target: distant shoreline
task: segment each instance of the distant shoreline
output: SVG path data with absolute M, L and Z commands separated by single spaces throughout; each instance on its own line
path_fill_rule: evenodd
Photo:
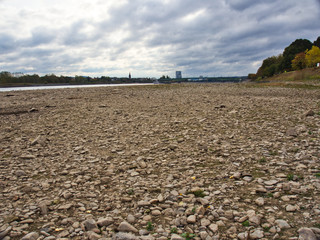
M 123 84 L 71 84 L 65 84 L 45 85 L 20 86 L 8 87 L 0 87 L 0 92 L 22 91 L 29 90 L 42 90 L 59 89 L 76 88 L 105 87 L 112 87 L 131 86 L 140 86 L 155 85 L 152 83 L 129 83 L 131 84 L 125 83 L 121 83 Z

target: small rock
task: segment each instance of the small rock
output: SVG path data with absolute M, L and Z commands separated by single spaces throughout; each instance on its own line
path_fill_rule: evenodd
M 89 231 L 85 234 L 88 236 L 89 240 L 96 240 L 101 239 L 101 236 L 96 233 L 92 231 Z
M 201 219 L 201 226 L 204 226 L 205 227 L 210 225 L 211 224 L 210 220 L 209 220 L 205 218 Z
M 248 238 L 248 233 L 246 232 L 241 232 L 243 233 L 240 233 L 236 236 L 241 240 L 247 240 Z
M 119 231 L 124 232 L 131 232 L 138 233 L 138 230 L 130 224 L 129 223 L 124 221 L 125 222 L 121 222 L 118 228 Z
M 83 222 L 83 224 L 84 226 L 86 231 L 90 231 L 94 229 L 97 229 L 98 227 L 95 221 L 96 220 L 90 219 L 86 220 Z
M 315 114 L 316 113 L 312 110 L 310 110 L 306 111 L 304 114 L 303 112 L 303 117 L 305 117 L 314 116 Z
M 292 227 L 284 220 L 280 219 L 279 219 L 275 221 L 276 225 L 281 229 L 288 229 Z
M 195 223 L 196 221 L 196 216 L 194 215 L 190 215 L 189 217 L 188 215 L 187 222 L 188 223 Z
M 260 239 L 264 237 L 264 232 L 260 230 L 256 230 L 252 233 L 250 233 L 250 239 Z
M 161 215 L 161 212 L 158 210 L 154 210 L 150 213 L 152 214 L 150 215 L 157 216 Z
M 134 223 L 136 221 L 135 217 L 131 214 L 130 213 L 127 217 L 127 221 L 130 223 Z
M 263 206 L 264 204 L 264 198 L 260 197 L 256 199 L 255 202 L 258 206 Z
M 30 232 L 32 233 L 29 233 L 22 238 L 21 240 L 37 240 L 39 236 L 39 234 L 35 232 Z
M 3 229 L 5 231 L 1 231 L 0 229 L 1 232 L 0 233 L 0 239 L 4 239 L 6 235 L 9 235 L 7 234 L 11 231 L 12 227 L 7 227 L 9 228 Z
M 249 216 L 249 222 L 256 226 L 259 226 L 261 222 L 261 218 L 257 215 L 251 215 L 253 216 Z
M 109 217 L 105 217 L 107 218 L 99 218 L 97 222 L 97 225 L 100 227 L 107 226 L 111 225 L 114 221 L 113 218 Z
M 48 213 L 48 208 L 46 204 L 46 203 L 43 202 L 39 204 L 39 207 L 42 215 L 47 215 Z
M 113 235 L 112 240 L 136 240 L 140 239 L 136 236 L 130 233 L 126 233 L 121 232 L 117 233 L 114 237 Z
M 289 212 L 295 212 L 296 210 L 296 206 L 291 205 L 287 205 L 286 207 L 286 211 Z
M 298 134 L 295 128 L 290 128 L 286 131 L 286 135 L 290 136 L 297 137 Z
M 28 175 L 24 172 L 26 171 L 21 170 L 17 170 L 15 173 L 15 175 L 19 177 L 25 176 Z
M 218 225 L 216 224 L 211 224 L 210 226 L 209 224 L 209 229 L 214 233 L 216 233 L 218 230 Z
M 172 240 L 184 240 L 184 238 L 176 234 L 172 234 L 171 239 Z
M 265 181 L 264 184 L 267 185 L 272 186 L 270 185 L 275 185 L 280 181 L 276 180 L 268 180 L 270 181 Z
M 299 236 L 299 240 L 317 240 L 317 238 L 313 231 L 311 229 L 307 228 L 301 228 L 298 230 Z

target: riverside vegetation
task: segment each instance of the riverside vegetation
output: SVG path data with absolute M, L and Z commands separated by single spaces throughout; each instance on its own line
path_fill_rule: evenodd
M 69 89 L 13 92 L 0 93 L 0 239 L 129 239 L 172 240 L 195 239 L 201 240 L 222 239 L 320 239 L 320 163 L 320 90 L 281 88 L 247 88 L 245 84 L 172 84 L 137 87 Z

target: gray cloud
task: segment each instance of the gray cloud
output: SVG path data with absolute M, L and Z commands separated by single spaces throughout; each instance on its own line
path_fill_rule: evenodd
M 16 0 L 12 3 L 0 0 L 3 10 L 7 7 L 13 9 L 11 13 L 4 16 L 5 22 L 0 23 L 0 70 L 16 71 L 20 69 L 28 69 L 41 74 L 52 73 L 106 75 L 127 75 L 127 71 L 137 72 L 142 76 L 159 76 L 164 74 L 173 76 L 174 71 L 178 69 L 190 76 L 205 75 L 244 75 L 256 71 L 264 58 L 281 53 L 285 47 L 298 38 L 306 38 L 313 41 L 318 37 L 320 28 L 316 23 L 320 12 L 320 0 L 291 1 L 272 0 L 268 1 L 256 0 L 221 0 L 217 1 L 205 0 L 194 1 L 190 0 L 149 0 L 116 1 L 109 6 L 103 1 L 81 1 L 81 7 L 72 11 L 67 9 L 71 7 L 66 0 L 65 5 L 48 6 L 38 11 L 17 4 L 20 0 Z M 20 26 L 20 31 L 12 31 L 12 26 Z

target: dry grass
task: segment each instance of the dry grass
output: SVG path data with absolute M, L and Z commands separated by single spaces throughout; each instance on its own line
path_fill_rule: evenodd
M 284 73 L 268 78 L 264 79 L 262 81 L 258 81 L 254 82 L 259 84 L 253 84 L 255 85 L 250 84 L 247 86 L 254 87 L 283 87 L 288 88 L 311 89 L 320 89 L 320 68 L 307 68 L 309 69 L 304 69 L 299 71 L 295 71 Z

